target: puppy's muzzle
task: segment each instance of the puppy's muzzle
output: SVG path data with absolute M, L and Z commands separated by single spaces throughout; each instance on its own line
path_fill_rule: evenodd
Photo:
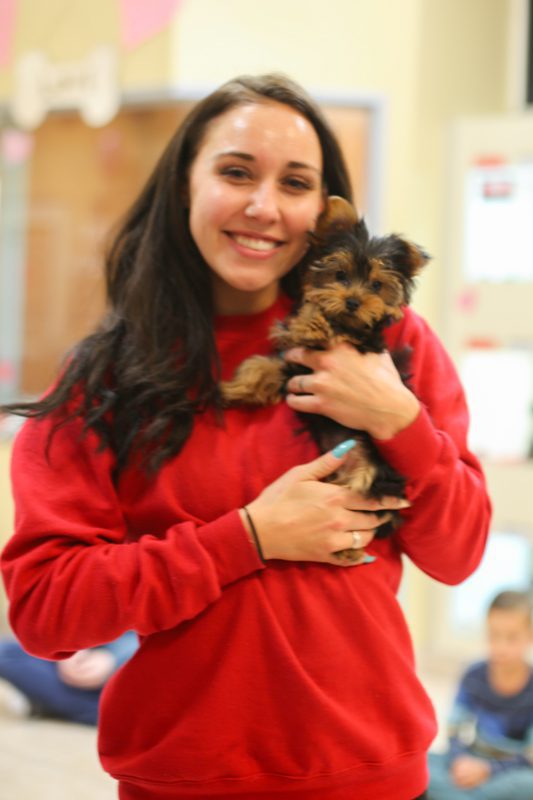
M 354 312 L 358 310 L 361 304 L 360 301 L 355 298 L 351 297 L 350 297 L 346 299 L 345 304 L 347 310 L 351 312 Z

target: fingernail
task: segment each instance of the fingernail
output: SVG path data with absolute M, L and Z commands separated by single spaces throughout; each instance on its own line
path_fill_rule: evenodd
M 411 506 L 411 504 L 409 501 L 402 499 L 398 499 L 394 507 L 401 509 L 407 508 Z
M 369 564 L 374 562 L 378 559 L 374 556 L 367 554 L 366 553 L 364 558 L 360 563 L 361 565 L 365 564 Z
M 381 501 L 384 509 L 401 509 L 410 507 L 412 505 L 407 499 L 389 496 L 387 497 L 383 497 Z
M 356 446 L 357 442 L 353 439 L 349 439 L 344 441 L 338 445 L 331 451 L 333 456 L 336 458 L 340 458 Z
M 279 351 L 278 352 L 278 356 L 283 359 L 284 359 L 287 351 L 283 350 Z

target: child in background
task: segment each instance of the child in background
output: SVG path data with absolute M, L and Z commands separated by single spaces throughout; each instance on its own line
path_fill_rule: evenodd
M 4 682 L 2 694 L 5 706 L 19 714 L 30 714 L 34 716 L 51 716 L 75 722 L 92 725 L 97 725 L 99 701 L 102 689 L 108 680 L 138 649 L 138 637 L 133 631 L 128 631 L 113 641 L 102 646 L 80 650 L 65 660 L 57 662 L 38 658 L 28 654 L 14 638 L 0 639 L 0 683 Z
M 527 659 L 532 638 L 531 619 L 531 599 L 526 592 L 504 591 L 497 595 L 490 604 L 487 616 L 488 659 L 470 666 L 461 680 L 449 722 L 449 752 L 445 754 L 430 754 L 429 763 L 431 778 L 429 796 L 431 800 L 533 800 L 533 671 Z

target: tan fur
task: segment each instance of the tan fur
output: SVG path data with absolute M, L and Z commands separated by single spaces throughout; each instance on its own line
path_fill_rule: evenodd
M 223 382 L 220 386 L 224 405 L 229 406 L 239 403 L 257 406 L 273 405 L 282 399 L 285 380 L 283 368 L 284 364 L 278 357 L 252 356 L 241 364 L 232 380 Z

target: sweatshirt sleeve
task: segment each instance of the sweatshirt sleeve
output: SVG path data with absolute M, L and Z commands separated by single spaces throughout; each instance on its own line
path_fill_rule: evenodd
M 412 388 L 422 404 L 416 420 L 392 439 L 375 442 L 384 458 L 407 479 L 407 496 L 412 505 L 404 514 L 404 522 L 396 534 L 400 547 L 422 571 L 443 583 L 456 584 L 467 578 L 478 566 L 484 551 L 490 519 L 491 509 L 484 477 L 478 460 L 466 447 L 469 418 L 465 397 L 454 365 L 436 336 L 422 319 L 409 310 L 404 331 L 398 344 L 412 347 Z
M 46 444 L 51 423 L 47 420 L 26 422 L 13 445 L 12 482 L 16 513 L 14 534 L 4 549 L 0 561 L 8 597 L 11 626 L 26 651 L 47 659 L 62 659 L 73 652 L 115 639 L 128 629 L 144 635 L 168 629 L 197 616 L 218 599 L 227 585 L 260 569 L 263 565 L 245 530 L 237 510 L 230 511 L 214 521 L 199 526 L 187 521 L 170 526 L 162 535 L 145 534 L 137 541 L 128 541 L 126 525 L 112 477 L 114 459 L 110 451 L 101 449 L 92 431 L 80 439 L 78 422 L 70 423 L 56 431 L 47 455 Z

